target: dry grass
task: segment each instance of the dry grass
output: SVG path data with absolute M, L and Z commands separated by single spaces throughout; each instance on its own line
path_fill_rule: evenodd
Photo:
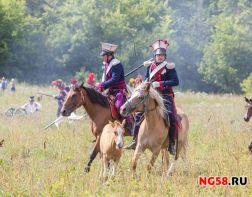
M 156 169 L 151 174 L 147 174 L 146 166 L 150 156 L 148 150 L 141 158 L 137 169 L 139 180 L 131 179 L 129 168 L 131 159 L 133 155 L 133 151 L 124 151 L 120 162 L 117 177 L 103 185 L 99 179 L 100 167 L 100 158 L 96 159 L 92 165 L 90 173 L 84 173 L 83 167 L 93 146 L 92 142 L 94 138 L 91 134 L 88 121 L 71 124 L 64 123 L 59 131 L 54 127 L 44 132 L 43 127 L 55 119 L 56 101 L 52 99 L 44 97 L 42 101 L 43 111 L 32 116 L 8 118 L 0 115 L 0 141 L 4 139 L 3 147 L 0 147 L 0 196 L 252 196 L 251 177 L 252 156 L 248 151 L 247 147 L 251 139 L 252 122 L 246 124 L 242 119 L 244 112 L 244 102 L 242 96 L 228 95 L 213 95 L 185 93 L 176 95 L 176 102 L 188 115 L 190 120 L 189 143 L 189 151 L 190 171 L 188 176 L 184 175 L 181 160 L 179 160 L 176 172 L 169 180 L 162 180 L 161 173 L 161 158 L 158 159 L 155 165 Z M 223 186 L 199 186 L 198 179 L 199 175 L 210 176 L 248 176 L 249 182 L 246 186 L 227 187 Z M 4 97 L 0 95 L 0 113 L 12 106 L 20 106 L 26 101 L 28 96 L 37 92 L 38 87 L 31 87 L 23 84 L 18 86 L 18 91 L 13 97 L 7 92 Z M 40 91 L 56 93 L 55 89 L 43 87 Z M 132 139 L 126 138 L 126 143 Z

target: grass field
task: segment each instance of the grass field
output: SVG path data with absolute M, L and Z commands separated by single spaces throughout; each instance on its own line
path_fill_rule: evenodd
M 43 127 L 55 119 L 57 104 L 55 99 L 43 97 L 42 104 L 42 112 L 29 116 L 11 118 L 0 115 L 0 138 L 5 140 L 3 145 L 0 149 L 0 196 L 120 196 L 214 196 L 252 196 L 252 155 L 248 150 L 248 145 L 252 139 L 252 122 L 246 123 L 243 120 L 245 102 L 242 96 L 230 95 L 209 95 L 201 93 L 193 94 L 189 92 L 176 94 L 176 102 L 188 115 L 190 121 L 189 140 L 189 175 L 183 173 L 182 159 L 178 160 L 175 174 L 169 180 L 163 180 L 161 174 L 161 156 L 155 164 L 155 170 L 149 175 L 146 168 L 150 155 L 148 151 L 141 157 L 137 170 L 140 178 L 136 180 L 131 178 L 129 169 L 133 151 L 124 151 L 118 169 L 116 178 L 104 184 L 99 180 L 100 166 L 99 156 L 95 159 L 89 173 L 85 173 L 83 169 L 93 145 L 92 141 L 94 138 L 91 133 L 88 119 L 74 124 L 63 123 L 58 131 L 55 126 L 45 131 Z M 40 91 L 55 94 L 57 90 L 47 87 L 28 86 L 23 84 L 17 86 L 18 90 L 13 96 L 7 91 L 4 96 L 0 96 L 0 112 L 4 112 L 7 108 L 20 106 L 27 101 L 28 96 Z M 198 186 L 198 176 L 248 176 L 248 182 L 247 186 Z M 125 143 L 129 142 L 132 138 L 126 137 Z M 78 110 L 79 115 L 84 110 Z

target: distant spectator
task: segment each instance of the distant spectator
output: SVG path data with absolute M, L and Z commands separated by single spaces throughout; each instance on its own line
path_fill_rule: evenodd
M 12 94 L 15 93 L 16 89 L 16 85 L 15 80 L 13 77 L 11 80 L 11 92 Z
M 35 96 L 30 96 L 29 98 L 29 102 L 23 105 L 21 108 L 24 108 L 28 113 L 32 113 L 37 112 L 41 110 L 41 104 L 37 102 L 35 102 L 34 97 Z
M 5 78 L 6 77 L 2 77 L 1 87 L 2 93 L 3 95 L 4 93 L 5 89 L 6 91 L 7 86 L 7 82 Z

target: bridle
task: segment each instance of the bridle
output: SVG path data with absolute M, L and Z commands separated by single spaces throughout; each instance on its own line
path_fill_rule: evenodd
M 77 103 L 78 105 L 77 100 L 77 96 L 73 97 L 75 98 L 71 98 L 70 105 L 68 108 L 69 111 L 73 111 L 77 109 Z M 80 92 L 82 101 L 82 104 L 85 106 L 86 105 L 84 95 L 80 88 L 75 88 L 76 91 Z
M 85 98 L 83 92 L 82 93 L 81 89 L 78 89 L 80 92 L 83 105 L 84 107 L 86 105 Z
M 155 107 L 152 109 L 148 109 L 147 103 L 149 98 L 149 94 L 150 96 L 149 91 L 146 95 L 145 95 L 140 89 L 136 90 L 137 93 L 138 91 L 141 96 L 143 98 L 139 101 L 133 106 L 131 102 L 128 99 L 125 103 L 126 109 L 127 109 L 132 112 L 133 111 L 137 109 L 137 107 L 143 103 L 144 105 L 144 113 L 149 113 L 147 112 L 154 111 L 156 108 L 156 104 Z

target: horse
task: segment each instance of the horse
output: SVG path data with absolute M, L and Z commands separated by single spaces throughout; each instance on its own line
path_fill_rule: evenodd
M 109 169 L 109 165 L 111 161 L 113 161 L 112 176 L 114 177 L 116 172 L 116 168 L 118 164 L 122 154 L 123 142 L 123 135 L 125 131 L 125 128 L 126 120 L 125 120 L 121 123 L 117 120 L 113 122 L 109 121 L 109 122 L 103 129 L 100 140 L 100 144 L 101 162 L 101 176 L 102 174 L 104 180 L 107 180 L 107 173 Z
M 252 115 L 252 99 L 249 99 L 245 97 L 246 105 L 245 106 L 246 112 L 244 116 L 244 119 L 247 123 L 249 121 Z
M 135 177 L 136 173 L 137 162 L 141 154 L 148 148 L 152 153 L 152 157 L 147 167 L 149 173 L 154 166 L 154 163 L 160 152 L 162 150 L 163 157 L 165 160 L 164 173 L 168 176 L 171 174 L 179 154 L 182 150 L 182 158 L 187 165 L 187 157 L 186 153 L 187 147 L 187 139 L 188 135 L 189 123 L 186 113 L 181 113 L 181 126 L 179 129 L 175 159 L 171 164 L 169 170 L 167 170 L 169 166 L 169 157 L 167 149 L 169 141 L 168 136 L 169 125 L 169 120 L 166 120 L 164 114 L 165 108 L 163 99 L 155 89 L 151 87 L 150 83 L 142 83 L 137 87 L 128 101 L 121 107 L 120 111 L 121 115 L 125 116 L 131 113 L 136 112 L 144 112 L 144 118 L 140 126 L 138 135 L 137 140 L 137 144 L 131 164 L 131 169 L 133 177 Z
M 84 169 L 86 173 L 89 172 L 92 163 L 100 149 L 100 137 L 103 129 L 106 124 L 110 121 L 114 121 L 114 118 L 112 116 L 110 105 L 107 97 L 103 95 L 99 92 L 93 88 L 85 87 L 83 83 L 79 86 L 71 89 L 66 96 L 63 105 L 61 112 L 62 116 L 70 116 L 70 114 L 78 108 L 82 106 L 84 107 L 91 120 L 91 130 L 96 139 L 95 141 L 95 145 L 89 157 L 89 160 Z M 130 135 L 130 130 L 129 132 L 127 128 L 125 135 Z
M 247 122 L 249 121 L 252 115 L 252 99 L 249 99 L 245 97 L 246 104 L 245 106 L 246 112 L 244 116 L 244 120 Z M 248 147 L 249 151 L 252 152 L 252 141 Z

